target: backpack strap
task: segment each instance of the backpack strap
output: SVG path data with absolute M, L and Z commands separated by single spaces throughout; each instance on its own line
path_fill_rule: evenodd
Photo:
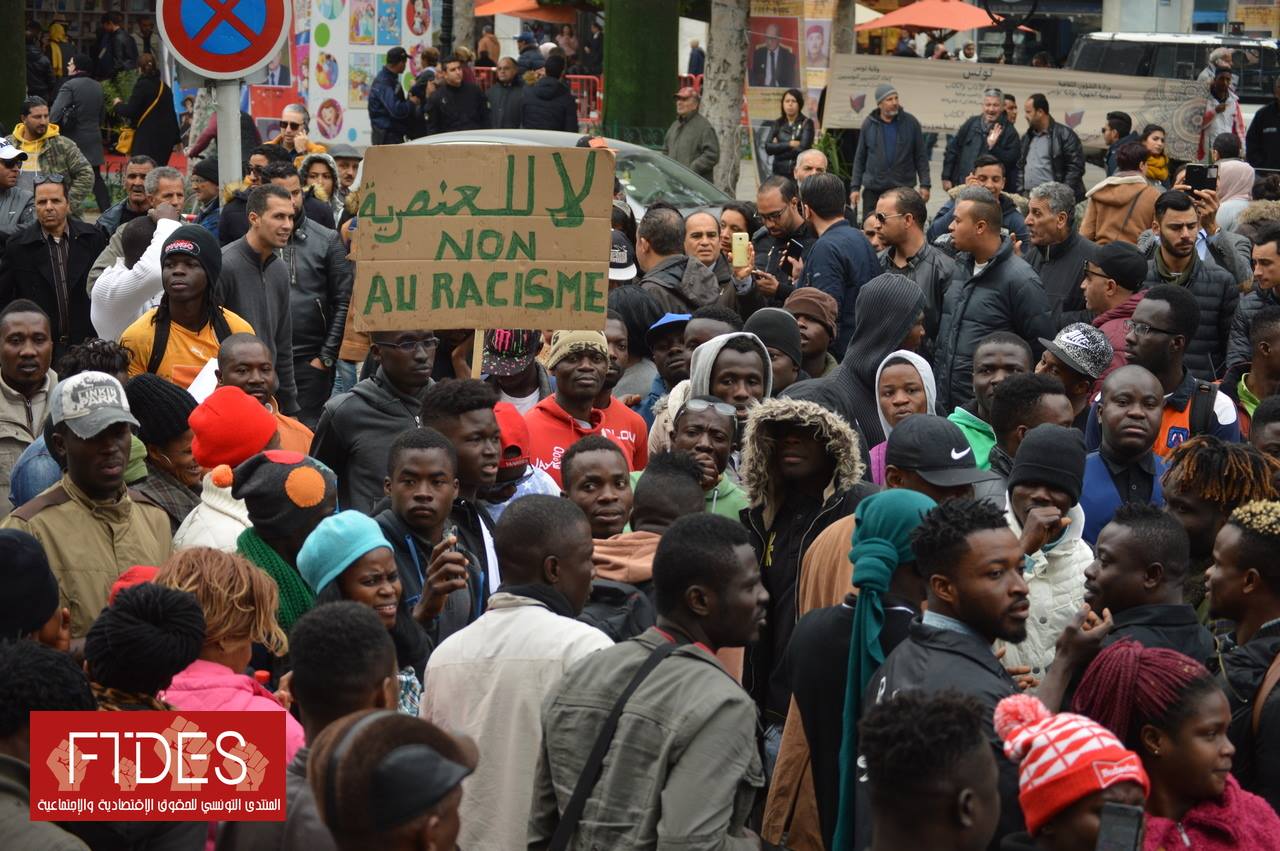
M 1127 209 L 1125 216 L 1119 229 L 1122 233 L 1132 215 L 1138 201 L 1146 193 L 1146 188 L 1145 186 L 1136 193 Z
M 680 646 L 674 642 L 666 642 L 655 648 L 637 671 L 620 695 L 600 731 L 548 846 L 549 851 L 565 851 L 573 838 L 589 797 L 599 779 L 603 764 L 626 704 L 635 691 L 660 662 Z
M 1280 680 L 1280 653 L 1276 654 L 1266 672 L 1261 685 L 1254 699 L 1251 716 L 1251 728 L 1253 736 L 1256 740 L 1260 727 L 1264 706 L 1274 688 Z
M 1197 381 L 1195 390 L 1190 401 L 1190 410 L 1188 420 L 1188 426 L 1192 437 L 1210 432 L 1214 409 L 1216 386 L 1208 382 Z

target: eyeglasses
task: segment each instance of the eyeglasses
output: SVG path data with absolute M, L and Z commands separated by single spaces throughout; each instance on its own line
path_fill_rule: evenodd
M 279 122 L 282 129 L 290 129 L 294 130 L 301 129 L 303 125 L 299 122 L 285 121 L 283 120 Z
M 48 183 L 58 184 L 62 184 L 66 181 L 64 175 L 60 173 L 36 173 L 34 181 L 35 186 Z
M 888 219 L 903 217 L 908 214 L 900 213 L 887 215 L 877 211 L 873 215 L 880 224 L 885 224 Z
M 394 343 L 384 343 L 376 342 L 372 344 L 377 346 L 381 349 L 395 349 L 406 354 L 411 354 L 416 352 L 420 347 L 429 353 L 435 351 L 439 343 L 439 337 L 432 336 L 421 340 L 411 340 Z
M 727 403 L 721 402 L 714 402 L 698 399 L 689 399 L 682 407 L 676 417 L 677 419 L 686 412 L 699 413 L 711 409 L 721 415 L 735 420 L 737 412 L 735 407 Z
M 762 220 L 766 222 L 773 221 L 780 221 L 781 217 L 786 213 L 788 208 L 784 207 L 776 211 L 768 212 L 758 211 L 758 214 Z
M 1096 271 L 1090 268 L 1087 260 L 1082 264 L 1083 274 L 1087 277 L 1097 277 L 1108 278 L 1109 276 L 1105 272 L 1100 270 Z
M 1140 322 L 1129 319 L 1125 319 L 1124 324 L 1126 331 L 1131 331 L 1135 333 L 1139 336 L 1145 336 L 1151 332 L 1156 332 L 1170 336 L 1177 336 L 1178 332 L 1156 327 L 1144 322 Z

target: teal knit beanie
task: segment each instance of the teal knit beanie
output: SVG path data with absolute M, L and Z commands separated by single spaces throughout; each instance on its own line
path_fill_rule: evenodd
M 347 510 L 324 518 L 306 539 L 297 557 L 297 564 L 300 574 L 317 595 L 353 563 L 370 551 L 383 547 L 391 548 L 376 521 L 359 511 Z

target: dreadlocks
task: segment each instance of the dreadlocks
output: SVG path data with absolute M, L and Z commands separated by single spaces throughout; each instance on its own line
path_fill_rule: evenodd
M 1255 569 L 1268 587 L 1280 594 L 1280 568 L 1277 564 L 1275 555 L 1280 549 L 1280 502 L 1257 500 L 1242 505 L 1231 514 L 1228 522 L 1242 532 L 1237 562 L 1240 570 Z
M 1143 726 L 1152 725 L 1172 736 L 1191 713 L 1198 698 L 1220 687 L 1203 665 L 1180 653 L 1166 648 L 1148 648 L 1133 640 L 1123 640 L 1103 650 L 1088 668 L 1075 695 L 1074 710 L 1095 720 L 1120 737 L 1129 749 L 1142 753 L 1140 733 Z
M 1165 491 L 1177 488 L 1218 504 L 1228 513 L 1247 501 L 1280 499 L 1275 480 L 1280 474 L 1280 461 L 1264 455 L 1248 444 L 1227 443 L 1212 435 L 1201 435 L 1184 442 L 1173 450 L 1168 459 L 1169 467 L 1162 480 Z

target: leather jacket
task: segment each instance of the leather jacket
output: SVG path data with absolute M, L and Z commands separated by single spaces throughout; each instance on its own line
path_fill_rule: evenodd
M 295 229 L 287 245 L 278 252 L 289 278 L 293 341 L 293 355 L 295 359 L 336 358 L 342 341 L 353 281 L 353 269 L 336 231 L 308 219 L 305 212 L 297 218 Z

